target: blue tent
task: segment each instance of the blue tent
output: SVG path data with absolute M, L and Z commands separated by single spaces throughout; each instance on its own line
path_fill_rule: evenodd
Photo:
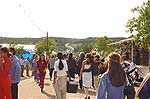
M 21 56 L 25 59 L 29 59 L 27 58 L 32 59 L 33 59 L 33 54 L 29 53 L 31 52 L 27 50 L 24 50 L 22 55 Z

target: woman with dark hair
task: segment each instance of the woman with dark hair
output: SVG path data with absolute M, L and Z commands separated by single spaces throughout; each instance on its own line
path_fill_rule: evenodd
M 37 68 L 39 75 L 40 81 L 39 85 L 41 89 L 41 92 L 43 92 L 44 84 L 45 74 L 46 76 L 47 63 L 45 59 L 45 55 L 43 54 L 41 54 L 38 61 L 37 62 Z
M 32 62 L 32 66 L 33 70 L 34 80 L 37 82 L 39 82 L 39 76 L 37 72 L 37 67 L 38 55 L 36 54 L 35 53 L 34 58 Z
M 92 66 L 93 60 L 92 59 L 92 55 L 88 53 L 87 55 L 86 53 L 86 61 L 85 59 L 82 63 L 82 67 L 80 73 L 80 75 L 82 75 L 83 85 L 85 92 L 86 96 L 85 99 L 90 99 L 89 92 L 89 88 L 92 87 Z M 80 77 L 81 80 L 81 76 Z
M 56 93 L 56 97 L 58 97 L 55 99 L 66 99 L 66 93 L 67 85 L 67 81 L 68 67 L 66 60 L 63 59 L 63 54 L 62 53 L 58 53 L 57 55 L 58 59 L 59 60 L 55 61 L 54 68 L 54 81 L 53 82 Z
M 100 55 L 95 55 L 93 65 L 92 73 L 94 82 L 94 86 L 97 91 L 98 86 L 99 78 L 98 76 L 100 75 L 99 63 L 100 65 L 101 62 Z
M 11 60 L 9 56 L 10 56 L 8 48 L 4 47 L 5 48 L 1 48 L 0 53 L 0 99 L 12 99 L 11 94 L 11 84 L 10 73 L 11 67 L 12 65 Z
M 102 77 L 101 81 L 100 81 L 98 90 L 97 95 L 97 99 L 124 99 L 124 94 L 123 92 L 126 81 L 126 77 L 125 72 L 121 65 L 120 60 L 120 55 L 115 53 L 112 53 L 108 56 L 109 60 L 108 64 L 109 68 L 108 72 L 105 73 Z

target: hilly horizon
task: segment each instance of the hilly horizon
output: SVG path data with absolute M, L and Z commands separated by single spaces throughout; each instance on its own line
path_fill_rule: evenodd
M 88 44 L 95 44 L 96 40 L 98 37 L 89 37 L 85 39 L 68 38 L 63 37 L 49 37 L 50 40 L 51 38 L 55 39 L 57 48 L 59 50 L 64 49 L 62 50 L 66 50 L 67 46 L 74 47 L 72 48 L 80 49 L 83 45 Z M 15 44 L 26 44 L 30 45 L 31 44 L 35 45 L 40 41 L 44 39 L 45 39 L 45 37 L 39 38 L 14 38 L 4 37 L 0 37 L 0 44 L 10 44 L 14 43 Z M 108 39 L 110 39 L 114 42 L 116 42 L 127 38 L 123 37 L 119 37 L 113 38 L 114 37 L 110 38 Z

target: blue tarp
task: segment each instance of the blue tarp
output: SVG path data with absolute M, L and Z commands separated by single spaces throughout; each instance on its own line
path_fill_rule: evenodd
M 21 56 L 25 59 L 29 59 L 27 58 L 32 59 L 33 59 L 33 54 L 31 54 L 28 50 L 24 50 L 22 55 Z

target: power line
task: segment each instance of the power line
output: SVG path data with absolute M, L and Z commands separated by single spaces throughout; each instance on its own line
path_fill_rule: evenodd
M 29 14 L 29 11 L 25 9 L 23 2 L 18 2 L 18 4 L 17 4 L 19 8 L 22 8 L 24 13 L 29 20 L 30 22 L 34 27 L 45 35 L 46 35 L 46 31 L 45 33 L 43 29 L 40 28 L 42 27 L 38 27 L 40 26 L 36 23 L 31 15 L 31 11 Z M 18 0 L 20 1 L 22 0 Z

